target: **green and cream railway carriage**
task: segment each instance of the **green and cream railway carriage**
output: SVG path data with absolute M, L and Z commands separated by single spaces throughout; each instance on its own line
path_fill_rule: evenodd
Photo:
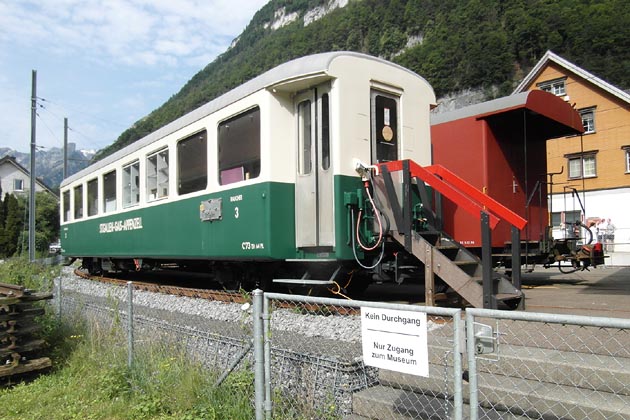
M 91 271 L 143 269 L 166 263 L 206 270 L 222 282 L 248 283 L 271 278 L 327 278 L 340 267 L 356 267 L 346 193 L 356 191 L 363 185 L 355 170 L 356 159 L 368 163 L 410 158 L 422 165 L 431 164 L 429 110 L 436 100 L 431 86 L 420 76 L 398 65 L 358 53 L 334 52 L 303 57 L 281 65 L 240 86 L 63 181 L 61 188 L 61 239 L 63 255 L 83 259 L 83 265 Z

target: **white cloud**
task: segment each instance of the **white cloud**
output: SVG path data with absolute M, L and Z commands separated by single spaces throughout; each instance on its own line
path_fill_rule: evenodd
M 269 0 L 0 0 L 0 126 L 4 127 L 0 135 L 0 145 L 7 145 L 23 151 L 28 145 L 30 126 L 30 69 L 39 69 L 38 95 L 65 106 L 52 115 L 43 110 L 38 135 L 38 144 L 49 146 L 58 143 L 61 136 L 60 119 L 68 115 L 71 125 L 84 134 L 73 140 L 88 147 L 103 146 L 112 142 L 127 127 L 150 112 L 179 90 L 190 77 L 227 49 L 231 40 L 239 35 L 254 15 Z
M 248 1 L 200 0 L 65 0 L 52 2 L 44 1 L 20 1 L 0 0 L 0 41 L 9 42 L 31 48 L 42 48 L 59 55 L 83 54 L 98 62 L 104 61 L 129 65 L 175 65 L 192 57 L 215 56 L 222 51 L 210 40 L 234 37 L 240 33 L 257 9 L 264 4 L 264 0 Z

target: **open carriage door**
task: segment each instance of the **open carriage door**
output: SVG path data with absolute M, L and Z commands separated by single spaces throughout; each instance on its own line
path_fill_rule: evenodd
M 373 89 L 371 92 L 371 154 L 372 164 L 398 160 L 399 158 L 398 119 L 399 97 L 382 91 Z
M 333 186 L 333 180 L 331 164 L 330 129 L 330 102 L 328 85 L 321 85 L 297 95 L 295 101 L 297 124 L 297 139 L 298 147 L 295 208 L 296 214 L 296 245 L 301 248 L 308 247 L 334 247 Z

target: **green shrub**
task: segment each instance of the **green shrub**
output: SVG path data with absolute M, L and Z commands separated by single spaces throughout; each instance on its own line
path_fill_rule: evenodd
M 44 292 L 48 292 L 52 291 L 53 283 L 53 279 L 59 275 L 61 270 L 60 266 L 46 266 L 42 264 L 29 262 L 27 258 L 12 258 L 0 263 L 0 282 L 5 283 L 20 285 L 32 290 Z
M 4 420 L 106 419 L 110 420 L 125 419 L 198 420 L 239 419 L 248 420 L 254 417 L 252 404 L 253 394 L 253 377 L 250 370 L 233 372 L 220 388 L 213 386 L 217 376 L 189 358 L 177 344 L 156 340 L 160 344 L 146 344 L 136 347 L 132 369 L 127 368 L 127 350 L 121 335 L 94 324 L 78 323 L 71 332 L 65 325 L 52 330 L 58 338 L 65 333 L 64 340 L 54 340 L 55 348 L 69 352 L 59 361 L 54 360 L 53 371 L 30 382 L 21 384 L 8 389 L 0 389 L 0 417 Z

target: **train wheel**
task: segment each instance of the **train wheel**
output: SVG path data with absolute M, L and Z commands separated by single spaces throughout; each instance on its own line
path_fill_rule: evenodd
M 226 291 L 239 291 L 242 287 L 241 277 L 235 273 L 227 267 L 225 267 L 218 271 L 215 278 Z
M 367 289 L 370 285 L 370 279 L 362 279 L 358 278 L 353 280 L 350 284 L 345 287 L 348 296 L 353 297 L 358 297 L 364 294 Z
M 256 276 L 253 283 L 254 289 L 260 289 L 267 292 L 273 291 L 273 282 L 271 277 L 269 276 Z
M 100 259 L 87 258 L 83 258 L 82 261 L 81 267 L 88 271 L 89 275 L 97 276 L 103 274 L 103 271 L 100 263 Z

